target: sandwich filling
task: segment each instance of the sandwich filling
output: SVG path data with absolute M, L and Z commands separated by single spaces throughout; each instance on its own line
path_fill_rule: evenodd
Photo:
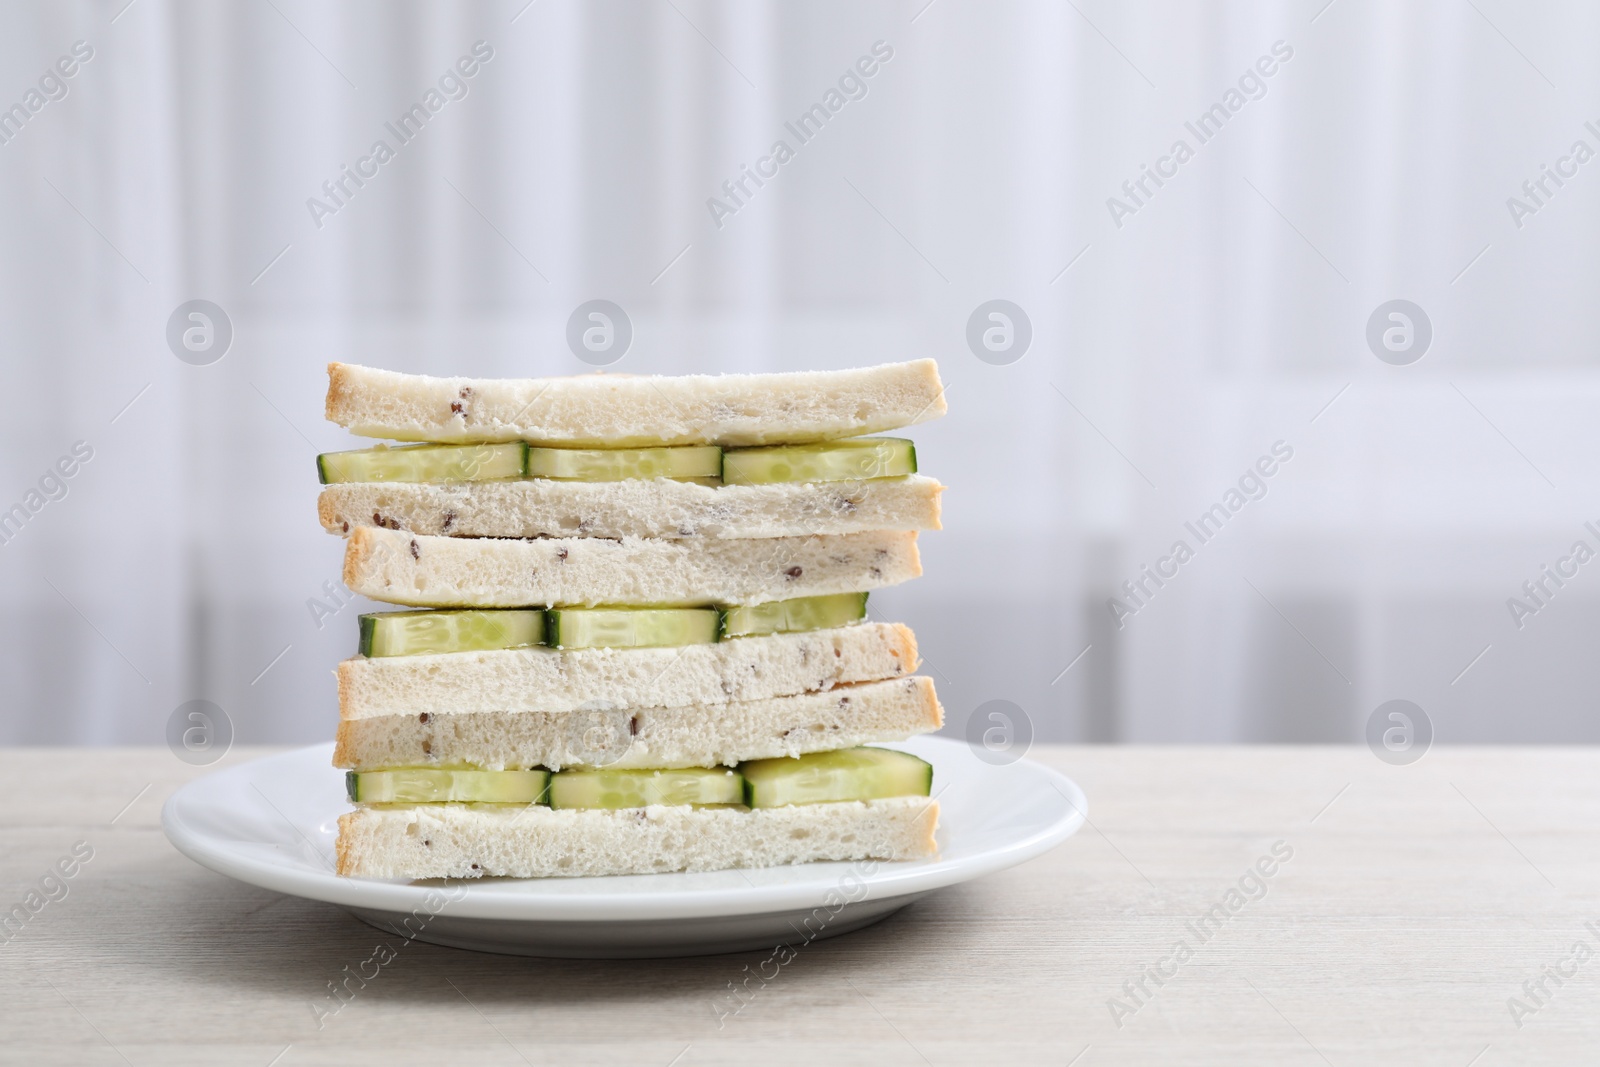
M 318 455 L 318 470 L 321 483 L 376 482 L 446 483 L 496 481 L 532 478 L 593 482 L 663 478 L 729 485 L 857 481 L 909 476 L 918 472 L 914 443 L 904 438 L 866 437 L 810 444 L 729 449 L 711 445 L 627 449 L 572 449 L 532 446 L 525 442 L 388 446 Z
M 656 805 L 755 809 L 931 795 L 932 765 L 907 753 L 874 747 L 859 747 L 787 757 L 743 761 L 737 768 L 638 769 L 574 768 L 553 772 L 540 768 L 509 770 L 408 767 L 346 773 L 348 799 L 359 805 L 468 803 L 548 806 L 553 809 L 630 809 Z
M 369 658 L 525 648 L 541 645 L 561 649 L 671 647 L 714 643 L 725 639 L 831 629 L 865 619 L 867 592 L 859 592 L 787 599 L 749 606 L 730 605 L 699 608 L 594 608 L 426 610 L 360 614 L 360 654 Z

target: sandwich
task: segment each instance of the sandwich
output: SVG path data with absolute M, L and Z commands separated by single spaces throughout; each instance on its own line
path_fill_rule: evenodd
M 868 620 L 869 594 L 920 575 L 917 533 L 939 527 L 939 483 L 918 473 L 912 441 L 879 435 L 944 413 L 943 390 L 931 360 L 846 371 L 666 378 L 599 375 L 537 380 L 437 378 L 332 364 L 326 415 L 355 433 L 397 443 L 318 456 L 321 525 L 346 539 L 344 581 L 354 591 L 403 609 L 360 616 L 357 654 L 337 667 L 340 716 L 335 753 L 354 810 L 339 819 L 338 873 L 377 878 L 581 876 L 711 870 L 834 860 L 915 860 L 935 853 L 938 810 L 928 763 L 885 745 L 939 729 L 944 719 L 932 682 L 919 674 L 915 637 L 902 624 Z

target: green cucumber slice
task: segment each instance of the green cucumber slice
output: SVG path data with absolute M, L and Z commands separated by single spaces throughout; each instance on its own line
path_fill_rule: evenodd
M 748 606 L 736 606 L 722 609 L 722 634 L 723 638 L 809 631 L 843 626 L 863 619 L 866 614 L 867 592 L 859 592 L 796 598 Z
M 907 796 L 927 796 L 931 792 L 932 766 L 907 753 L 887 749 L 863 747 L 744 762 L 739 768 L 745 779 L 745 802 L 751 809 L 846 801 L 856 801 Z
M 616 809 L 643 807 L 649 805 L 737 805 L 743 803 L 744 779 L 732 769 L 625 770 L 603 769 L 560 771 L 551 776 L 549 803 L 552 808 L 585 808 Z
M 371 658 L 470 651 L 522 648 L 540 644 L 545 629 L 544 612 L 536 609 L 490 610 L 405 611 L 359 615 L 360 654 Z
M 867 437 L 811 444 L 730 450 L 723 455 L 722 479 L 727 485 L 747 485 L 789 482 L 823 482 L 879 479 L 914 474 L 917 470 L 914 444 L 905 438 Z
M 544 769 L 495 771 L 460 769 L 399 768 L 390 770 L 346 772 L 347 796 L 352 803 L 429 803 L 452 802 L 522 804 L 544 803 L 551 774 Z
M 546 611 L 546 644 L 559 648 L 615 648 L 679 646 L 714 642 L 718 640 L 719 614 L 716 609 L 607 608 L 563 609 Z
M 527 444 L 521 442 L 495 444 L 384 446 L 368 449 L 322 454 L 318 456 L 319 477 L 323 484 L 354 482 L 472 482 L 522 478 L 526 467 Z
M 528 477 L 595 482 L 665 478 L 679 480 L 717 478 L 721 476 L 722 452 L 717 446 L 688 446 L 633 449 L 568 449 L 541 447 L 529 447 L 526 473 Z

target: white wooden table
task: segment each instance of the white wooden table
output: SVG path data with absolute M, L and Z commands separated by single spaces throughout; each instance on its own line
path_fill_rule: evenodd
M 1051 747 L 1033 753 L 1076 778 L 1090 795 L 1092 825 L 1052 854 L 1012 871 L 938 893 L 871 929 L 809 946 L 741 1012 L 719 1026 L 714 1005 L 767 954 L 633 962 L 552 961 L 478 954 L 415 943 L 320 1031 L 310 1004 L 344 968 L 367 958 L 382 935 L 332 907 L 241 885 L 192 864 L 166 843 L 157 821 L 162 800 L 196 773 L 163 750 L 0 750 L 0 908 L 16 904 L 81 841 L 94 853 L 0 949 L 0 1064 L 490 1065 L 907 1064 L 1400 1064 L 1448 1067 L 1600 1063 L 1600 750 L 1589 748 L 1436 749 L 1412 767 L 1388 767 L 1363 748 Z M 1275 845 L 1290 858 L 1249 874 Z M 1513 1020 L 1511 997 L 1531 1008 Z M 234 751 L 228 764 L 267 751 Z

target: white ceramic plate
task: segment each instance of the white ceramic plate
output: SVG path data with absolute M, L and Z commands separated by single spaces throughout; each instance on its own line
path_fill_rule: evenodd
M 293 751 L 219 771 L 180 788 L 162 808 L 163 831 L 182 853 L 212 870 L 256 886 L 337 905 L 375 926 L 403 936 L 464 948 L 531 955 L 598 958 L 693 955 L 763 948 L 847 932 L 885 917 L 931 891 L 1019 864 L 1061 843 L 1084 823 L 1088 803 L 1076 784 L 1056 771 L 1026 760 L 999 768 L 979 760 L 962 741 L 927 736 L 897 745 L 934 764 L 934 788 L 941 807 L 938 857 L 914 862 L 821 863 L 740 871 L 532 880 L 493 879 L 413 883 L 336 877 L 332 869 L 338 815 L 348 810 L 342 772 L 331 766 L 331 744 Z

